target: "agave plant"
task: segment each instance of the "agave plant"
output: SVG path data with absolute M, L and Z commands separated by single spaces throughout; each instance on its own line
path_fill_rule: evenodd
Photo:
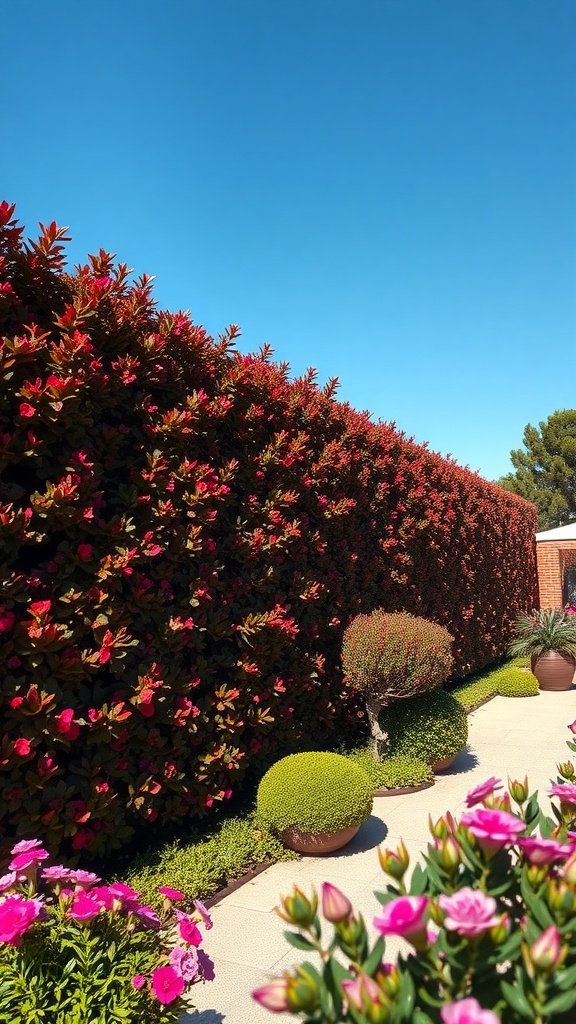
M 564 610 L 552 609 L 535 610 L 528 614 L 521 614 L 518 618 L 515 625 L 515 637 L 509 647 L 509 654 L 514 657 L 521 656 L 537 657 L 548 652 L 552 651 L 568 656 L 576 657 L 576 617 L 567 614 Z

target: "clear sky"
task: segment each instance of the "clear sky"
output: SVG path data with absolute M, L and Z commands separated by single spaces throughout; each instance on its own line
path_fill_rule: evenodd
M 30 232 L 39 219 L 72 226 L 74 262 L 103 245 L 139 271 L 157 274 L 157 298 L 167 308 L 186 308 L 214 334 L 234 321 L 242 326 L 241 348 L 250 352 L 267 340 L 296 373 L 315 365 L 321 382 L 339 375 L 341 397 L 492 478 L 508 470 L 509 449 L 520 445 L 524 424 L 544 419 L 555 409 L 576 407 L 576 2 L 570 0 L 113 0 L 4 0 L 0 20 L 0 195 L 15 202 Z

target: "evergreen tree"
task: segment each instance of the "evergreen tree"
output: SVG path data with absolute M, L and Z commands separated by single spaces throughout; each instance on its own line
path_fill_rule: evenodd
M 576 409 L 556 411 L 536 427 L 529 424 L 525 427 L 523 439 L 524 448 L 511 451 L 511 459 L 515 472 L 507 474 L 498 481 L 500 486 L 521 496 L 534 503 L 538 508 L 539 526 L 540 530 L 561 526 L 576 520 Z

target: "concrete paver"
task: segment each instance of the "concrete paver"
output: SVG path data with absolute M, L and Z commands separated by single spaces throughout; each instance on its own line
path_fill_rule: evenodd
M 567 759 L 567 724 L 576 718 L 576 689 L 558 693 L 543 693 L 531 698 L 496 698 L 469 716 L 469 746 L 450 770 L 439 776 L 434 787 L 413 795 L 375 798 L 372 815 L 348 847 L 326 858 L 304 857 L 300 861 L 274 865 L 213 907 L 214 927 L 206 936 L 204 946 L 216 965 L 216 981 L 194 989 L 199 1013 L 184 1019 L 191 1024 L 265 1024 L 273 1018 L 250 999 L 251 990 L 306 958 L 288 945 L 283 936 L 284 924 L 273 911 L 281 896 L 289 894 L 294 882 L 306 891 L 326 880 L 334 883 L 350 896 L 354 906 L 369 923 L 379 907 L 372 892 L 385 887 L 385 878 L 378 867 L 377 848 L 382 842 L 391 848 L 403 837 L 413 860 L 427 847 L 429 813 L 435 819 L 448 810 L 456 814 L 463 810 L 467 791 L 491 775 L 523 779 L 527 773 L 530 785 L 544 795 L 550 779 L 556 777 L 555 762 Z M 276 1014 L 273 1021 L 284 1024 L 295 1019 L 290 1015 Z M 388 944 L 386 956 L 393 958 L 402 944 Z

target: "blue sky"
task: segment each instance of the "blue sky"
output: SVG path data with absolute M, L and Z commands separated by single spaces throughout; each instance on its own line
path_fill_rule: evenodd
M 338 375 L 341 397 L 494 479 L 509 468 L 509 449 L 520 444 L 524 425 L 576 404 L 576 75 L 573 68 L 576 8 L 572 0 L 238 0 L 99 0 L 98 5 L 72 0 L 23 0 L 2 6 L 0 193 L 16 204 L 30 232 L 40 218 L 72 226 L 74 262 L 103 245 L 136 269 L 157 275 L 156 297 L 167 308 L 186 308 L 214 334 L 233 321 L 242 325 L 241 349 L 253 350 L 267 340 L 296 373 L 315 365 L 321 382 Z

